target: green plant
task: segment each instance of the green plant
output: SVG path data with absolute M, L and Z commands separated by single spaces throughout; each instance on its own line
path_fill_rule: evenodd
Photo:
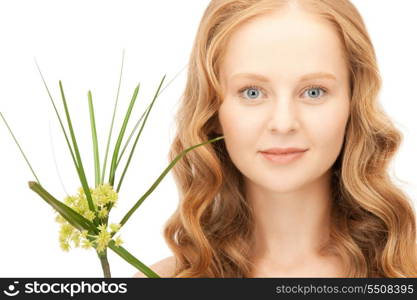
M 37 62 L 36 64 L 56 114 L 77 174 L 81 185 L 76 195 L 66 197 L 63 202 L 59 201 L 42 186 L 30 163 L 2 113 L 0 115 L 7 127 L 36 180 L 29 182 L 29 187 L 58 213 L 55 220 L 61 224 L 60 235 L 60 244 L 63 251 L 68 251 L 72 242 L 76 248 L 80 246 L 87 249 L 95 248 L 103 270 L 104 277 L 111 277 L 110 267 L 107 256 L 107 248 L 109 248 L 148 277 L 160 277 L 155 272 L 135 257 L 121 245 L 123 242 L 120 236 L 113 238 L 116 233 L 122 228 L 147 197 L 151 194 L 174 165 L 188 152 L 196 148 L 219 140 L 224 137 L 218 137 L 188 148 L 179 154 L 165 169 L 152 185 L 136 202 L 119 223 L 108 224 L 108 219 L 111 209 L 117 204 L 120 189 L 142 131 L 155 101 L 160 94 L 161 87 L 166 76 L 163 77 L 154 96 L 152 101 L 137 122 L 123 148 L 121 148 L 126 129 L 140 88 L 140 83 L 136 86 L 112 153 L 108 179 L 105 183 L 106 167 L 114 122 L 118 101 L 124 57 L 124 51 L 123 56 L 118 90 L 106 146 L 104 162 L 101 167 L 100 160 L 92 93 L 88 91 L 88 104 L 90 116 L 90 122 L 93 144 L 95 185 L 92 189 L 88 183 L 83 164 L 62 83 L 58 81 L 68 129 L 66 129 Z M 116 174 L 121 159 L 143 118 L 143 122 L 136 136 L 128 158 L 115 190 Z

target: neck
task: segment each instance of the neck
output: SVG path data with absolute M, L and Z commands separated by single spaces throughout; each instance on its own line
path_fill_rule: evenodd
M 247 199 L 253 209 L 255 222 L 253 255 L 255 260 L 272 261 L 279 265 L 289 265 L 300 264 L 304 260 L 319 256 L 321 247 L 329 238 L 331 219 L 331 208 L 332 202 L 330 180 L 331 182 L 330 171 L 320 178 L 298 190 L 284 193 L 274 192 L 253 184 L 245 184 Z

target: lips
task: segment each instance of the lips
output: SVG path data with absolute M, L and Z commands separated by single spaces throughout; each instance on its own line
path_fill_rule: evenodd
M 276 149 L 270 149 L 261 152 L 264 158 L 271 162 L 275 164 L 288 164 L 297 160 L 301 158 L 308 149 L 292 148 L 280 149 L 274 148 Z
M 304 152 L 308 150 L 309 149 L 297 148 L 294 147 L 290 148 L 272 148 L 265 150 L 261 151 L 262 153 L 275 154 L 289 154 L 293 153 Z

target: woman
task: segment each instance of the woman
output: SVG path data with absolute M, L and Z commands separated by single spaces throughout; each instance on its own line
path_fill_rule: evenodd
M 402 136 L 378 104 L 377 98 L 381 85 L 374 49 L 360 14 L 348 0 L 212 0 L 200 23 L 190 60 L 187 84 L 177 116 L 178 130 L 170 152 L 171 161 L 186 148 L 221 135 L 224 139 L 189 152 L 173 169 L 180 196 L 179 207 L 165 225 L 164 236 L 174 255 L 150 267 L 163 277 L 417 277 L 416 216 L 409 198 L 389 179 L 387 168 L 401 142 Z

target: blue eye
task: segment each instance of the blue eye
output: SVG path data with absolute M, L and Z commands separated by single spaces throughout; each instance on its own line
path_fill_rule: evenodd
M 263 93 L 263 89 L 257 86 L 255 86 L 249 85 L 251 86 L 246 86 L 239 90 L 238 92 L 240 96 L 246 100 L 256 99 L 259 97 L 259 93 Z M 312 99 L 321 99 L 326 93 L 327 95 L 327 90 L 324 88 L 320 86 L 312 85 L 305 89 L 303 93 L 308 92 L 308 97 Z M 321 90 L 322 94 L 319 94 Z
M 324 95 L 325 94 L 328 92 L 325 89 L 319 86 L 311 86 L 304 91 L 304 92 L 308 92 L 309 97 L 315 99 L 319 99 L 323 97 L 321 96 L 320 95 L 320 91 L 322 91 Z
M 249 99 L 256 99 L 259 94 L 259 92 L 262 90 L 259 87 L 255 86 L 247 86 L 238 91 L 239 95 L 241 95 L 246 91 L 250 91 L 246 94 L 249 96 L 242 98 Z

